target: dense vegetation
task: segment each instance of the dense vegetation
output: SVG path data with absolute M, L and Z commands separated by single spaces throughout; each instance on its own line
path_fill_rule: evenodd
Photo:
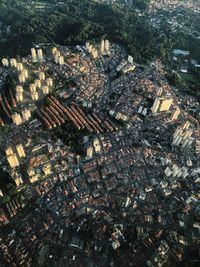
M 121 4 L 128 5 L 131 7 L 136 8 L 137 8 L 144 11 L 148 9 L 150 1 L 151 0 L 128 0 L 130 1 L 124 0 L 116 0 L 116 2 Z
M 55 5 L 47 4 L 44 9 L 35 9 L 35 5 L 26 0 L 17 0 L 13 1 L 9 0 L 4 0 L 0 7 L 0 20 L 5 25 L 11 25 L 11 31 L 7 36 L 6 40 L 1 41 L 1 46 L 0 53 L 3 54 L 15 55 L 16 53 L 25 54 L 29 51 L 33 43 L 54 42 L 65 45 L 77 44 L 78 43 L 83 44 L 88 39 L 101 37 L 105 35 L 111 40 L 120 42 L 126 45 L 130 53 L 132 54 L 136 61 L 143 62 L 155 55 L 156 45 L 158 37 L 158 33 L 153 28 L 149 26 L 144 17 L 140 17 L 132 10 L 125 7 L 122 8 L 117 5 L 109 6 L 86 0 L 65 0 L 63 5 L 53 4 Z

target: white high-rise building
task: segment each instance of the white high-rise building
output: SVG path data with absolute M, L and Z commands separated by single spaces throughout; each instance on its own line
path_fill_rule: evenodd
M 12 169 L 13 168 L 18 167 L 19 166 L 19 162 L 17 157 L 16 154 L 13 154 L 9 156 L 8 155 L 7 159 Z
M 16 98 L 18 102 L 23 102 L 24 98 L 23 93 L 16 93 Z
M 128 60 L 127 61 L 132 64 L 133 64 L 133 57 L 129 55 L 128 56 Z
M 153 105 L 151 109 L 151 110 L 153 113 L 157 113 L 158 109 L 159 109 L 160 103 L 161 102 L 159 98 L 156 98 L 154 101 Z
M 102 54 L 106 51 L 104 49 L 105 45 L 105 42 L 102 38 L 100 46 L 100 51 Z
M 88 50 L 89 53 L 92 53 L 93 49 L 93 46 L 91 45 L 89 45 Z
M 88 51 L 89 51 L 90 43 L 88 42 L 86 42 L 85 46 L 87 50 Z
M 26 109 L 22 111 L 22 117 L 24 121 L 28 121 L 31 117 L 31 113 L 29 109 Z
M 38 79 L 37 78 L 34 82 L 36 88 L 40 89 L 41 87 L 41 81 Z
M 110 44 L 108 40 L 105 40 L 105 51 L 108 52 L 109 52 L 110 46 Z
M 42 90 L 45 95 L 49 93 L 49 87 L 45 85 L 46 86 L 42 86 Z
M 179 116 L 181 111 L 180 111 L 179 107 L 176 107 L 173 111 L 170 117 L 171 122 L 172 121 L 177 120 Z
M 37 52 L 38 61 L 42 62 L 43 60 L 43 53 L 42 49 L 38 49 Z
M 17 65 L 17 62 L 15 58 L 11 58 L 10 61 L 10 63 L 11 67 L 15 67 L 16 69 Z
M 26 155 L 22 144 L 20 144 L 16 146 L 17 151 L 20 158 L 22 157 L 26 157 Z
M 64 57 L 61 55 L 59 58 L 59 65 L 63 65 L 64 63 Z
M 28 71 L 29 70 L 25 69 L 22 71 L 22 73 L 25 77 L 27 80 L 28 76 Z
M 33 92 L 32 94 L 31 92 L 31 96 L 33 101 L 37 101 L 39 98 L 39 96 L 37 92 Z
M 92 52 L 92 55 L 95 60 L 98 56 L 98 51 L 94 48 Z
M 36 49 L 35 48 L 31 48 L 31 52 L 32 62 L 37 62 L 37 56 Z
M 29 88 L 31 93 L 35 93 L 36 91 L 36 87 L 34 83 L 33 83 L 29 85 Z
M 48 78 L 46 81 L 46 82 L 49 87 L 52 87 L 53 85 L 53 79 L 52 78 Z
M 2 61 L 3 66 L 8 67 L 9 66 L 9 62 L 7 58 L 3 58 Z
M 22 120 L 21 115 L 15 112 L 12 116 L 12 119 L 15 124 L 18 125 L 22 124 Z
M 57 52 L 54 57 L 55 63 L 58 64 L 59 62 L 59 58 L 60 56 Z
M 17 63 L 17 70 L 19 71 L 23 71 L 24 68 L 23 63 Z
M 21 85 L 17 85 L 16 88 L 16 92 L 19 93 L 23 93 L 23 91 L 24 91 L 22 86 Z
M 10 147 L 8 147 L 5 151 L 6 155 L 9 156 L 13 154 L 14 154 L 13 149 Z
M 89 147 L 87 150 L 87 156 L 88 158 L 92 158 L 93 156 L 94 148 L 93 147 Z
M 20 83 L 24 83 L 26 79 L 24 75 L 25 74 L 19 74 L 18 79 L 19 77 L 19 81 Z
M 39 75 L 39 79 L 41 80 L 45 80 L 45 73 L 44 72 L 40 72 Z
M 55 55 L 56 54 L 58 50 L 57 51 L 57 47 L 53 47 L 52 50 L 52 54 Z

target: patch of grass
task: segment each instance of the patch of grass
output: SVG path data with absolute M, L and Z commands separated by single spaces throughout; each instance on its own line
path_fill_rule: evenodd
M 181 74 L 181 77 L 184 81 L 189 82 L 193 82 L 197 79 L 196 78 L 194 75 L 190 74 Z

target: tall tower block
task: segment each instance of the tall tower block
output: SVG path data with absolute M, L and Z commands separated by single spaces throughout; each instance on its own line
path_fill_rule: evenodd
M 41 80 L 45 80 L 45 73 L 44 72 L 40 72 L 39 75 L 39 79 Z
M 23 93 L 16 93 L 16 98 L 18 102 L 23 102 L 24 98 Z
M 172 113 L 170 117 L 170 120 L 173 121 L 178 119 L 178 115 L 179 116 L 181 111 L 180 111 L 179 107 L 176 107 Z
M 15 124 L 18 125 L 22 124 L 22 119 L 20 115 L 21 114 L 19 114 L 15 112 L 12 116 L 12 119 Z
M 22 111 L 22 117 L 24 121 L 28 121 L 30 119 L 31 115 L 31 113 L 29 109 L 26 109 Z
M 9 67 L 7 66 L 9 66 L 9 62 L 7 58 L 3 58 L 2 61 L 3 66 Z
M 45 86 L 42 86 L 42 90 L 45 95 L 49 93 L 49 88 L 46 84 Z
M 152 112 L 155 113 L 157 112 L 160 105 L 160 101 L 161 102 L 159 98 L 156 98 L 154 101 L 153 105 L 151 109 Z
M 105 41 L 103 39 L 101 40 L 100 49 L 101 53 L 104 53 Z
M 15 58 L 11 58 L 10 61 L 11 68 L 12 67 L 17 67 L 17 62 Z
M 54 86 L 53 85 L 53 81 L 52 78 L 48 78 L 46 81 L 47 85 L 50 87 Z
M 42 49 L 38 49 L 37 52 L 38 59 L 41 63 L 43 60 L 43 53 Z
M 17 154 L 13 154 L 9 156 L 8 155 L 7 159 L 11 167 L 11 168 L 15 168 L 15 167 L 19 166 L 19 162 L 16 155 Z
M 90 43 L 88 42 L 86 42 L 85 46 L 87 50 L 88 51 L 89 51 Z
M 109 52 L 110 44 L 108 40 L 105 40 L 105 48 L 106 52 Z
M 31 48 L 31 52 L 32 62 L 37 62 L 37 58 L 36 49 L 35 48 Z
M 61 55 L 58 60 L 59 65 L 63 65 L 64 63 L 64 57 Z
M 22 157 L 26 157 L 26 155 L 24 151 L 23 145 L 21 144 L 20 144 L 16 146 L 17 151 L 20 158 Z
M 6 155 L 9 156 L 13 154 L 14 154 L 13 149 L 10 147 L 8 147 L 5 151 Z

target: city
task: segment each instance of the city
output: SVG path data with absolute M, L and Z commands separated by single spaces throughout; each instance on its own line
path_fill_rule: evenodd
M 86 39 L 84 44 L 66 45 L 42 42 L 33 44 L 26 56 L 15 55 L 2 57 L 0 67 L 0 192 L 0 267 L 59 266 L 90 267 L 127 266 L 138 267 L 199 266 L 200 258 L 200 109 L 198 96 L 187 94 L 170 83 L 168 70 L 160 57 L 155 57 L 147 62 L 138 62 L 122 43 L 112 41 L 109 36 L 100 38 Z M 199 68 L 198 58 L 193 58 L 193 52 L 176 47 L 170 54 L 173 63 L 170 70 L 177 75 L 194 75 L 190 72 Z M 159 9 L 158 0 L 150 6 Z M 125 1 L 129 5 L 133 1 Z

